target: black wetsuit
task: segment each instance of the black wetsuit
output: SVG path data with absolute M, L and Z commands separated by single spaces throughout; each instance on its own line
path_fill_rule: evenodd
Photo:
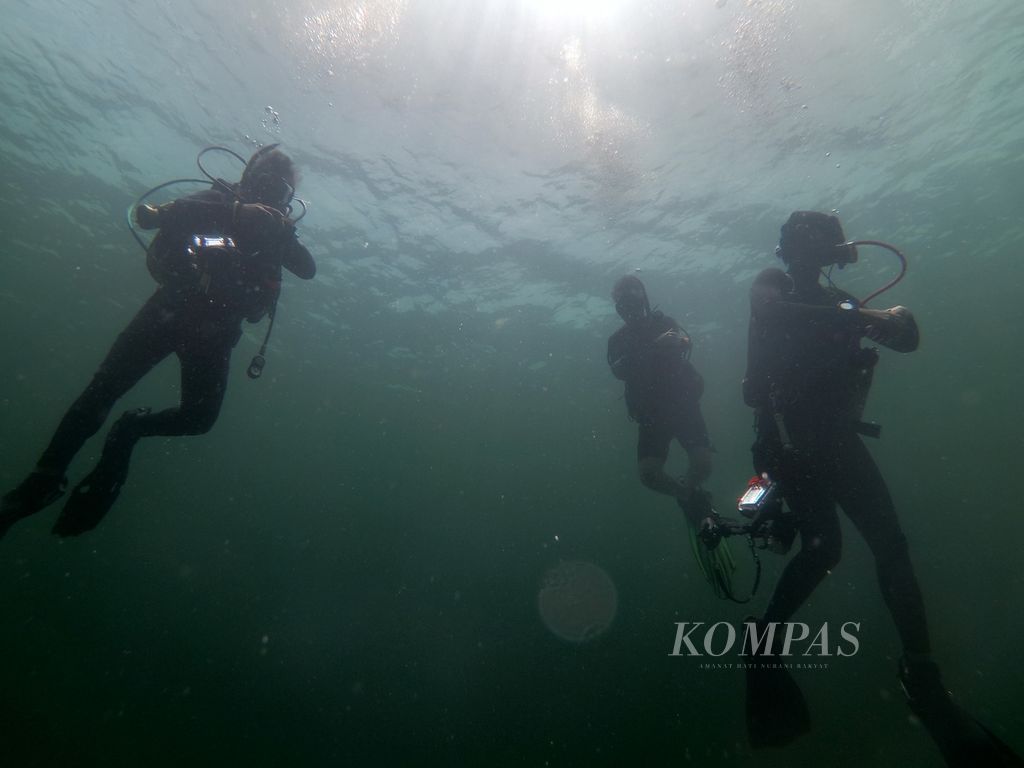
M 155 277 L 162 283 L 115 341 L 91 382 L 66 413 L 38 464 L 40 469 L 62 476 L 78 450 L 104 423 L 114 403 L 158 363 L 174 352 L 181 362 L 181 404 L 155 413 L 135 413 L 120 438 L 127 451 L 140 437 L 160 435 L 190 435 L 206 433 L 216 421 L 226 388 L 231 351 L 240 338 L 243 318 L 255 322 L 272 309 L 279 290 L 282 266 L 305 280 L 315 276 L 315 264 L 309 252 L 298 242 L 291 222 L 279 223 L 270 235 L 266 230 L 254 232 L 235 225 L 235 197 L 213 188 L 162 207 L 159 230 L 146 258 Z M 236 247 L 203 247 L 194 243 L 195 236 L 231 238 Z
M 857 431 L 864 428 L 860 418 L 878 353 L 861 347 L 861 333 L 854 314 L 810 307 L 835 307 L 849 296 L 836 289 L 820 287 L 797 294 L 789 277 L 779 269 L 765 269 L 754 282 L 744 399 L 756 412 L 756 439 L 752 451 L 755 471 L 768 473 L 780 486 L 786 501 L 800 522 L 801 549 L 786 566 L 763 620 L 786 622 L 809 596 L 830 569 L 838 563 L 841 553 L 840 526 L 836 508 L 838 504 L 868 543 L 874 557 L 882 592 L 907 652 L 928 653 L 929 641 L 923 602 L 888 487 Z M 781 298 L 765 302 L 754 299 L 766 291 Z
M 711 446 L 699 405 L 703 389 L 703 379 L 690 362 L 684 358 L 678 345 L 654 346 L 653 341 L 668 331 L 681 331 L 680 326 L 670 317 L 655 311 L 638 320 L 625 324 L 608 339 L 607 360 L 614 375 L 625 382 L 625 399 L 629 417 L 639 424 L 638 458 L 667 458 L 672 438 L 677 439 L 682 447 L 686 449 Z

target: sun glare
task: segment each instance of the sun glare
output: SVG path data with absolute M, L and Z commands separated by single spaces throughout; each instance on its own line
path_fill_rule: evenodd
M 598 21 L 610 16 L 629 0 L 525 0 L 526 6 L 532 9 L 537 15 L 560 19 L 573 19 L 589 21 Z

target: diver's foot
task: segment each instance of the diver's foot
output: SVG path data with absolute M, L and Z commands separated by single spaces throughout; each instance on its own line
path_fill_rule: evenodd
M 66 487 L 66 480 L 61 473 L 51 472 L 43 470 L 37 470 L 29 474 L 21 484 L 0 498 L 0 539 L 14 523 L 41 510 L 61 497 Z
M 908 700 L 909 707 L 937 744 L 948 766 L 952 768 L 1024 768 L 1024 761 L 1008 746 L 959 706 L 944 686 L 938 666 L 927 657 L 912 657 L 908 656 L 901 657 L 899 665 L 899 678 Z

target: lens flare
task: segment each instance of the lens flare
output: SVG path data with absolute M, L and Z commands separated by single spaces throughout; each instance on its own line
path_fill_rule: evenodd
M 538 609 L 545 626 L 559 638 L 571 643 L 584 643 L 597 637 L 608 629 L 617 613 L 618 599 L 616 587 L 607 573 L 595 564 L 584 561 L 564 561 L 551 568 L 545 573 L 538 596 Z

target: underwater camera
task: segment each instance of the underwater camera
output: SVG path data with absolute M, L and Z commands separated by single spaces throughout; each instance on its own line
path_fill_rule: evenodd
M 739 535 L 748 537 L 752 546 L 779 554 L 787 554 L 796 536 L 796 527 L 793 513 L 786 508 L 777 485 L 767 473 L 749 479 L 745 492 L 738 499 L 737 510 L 748 522 L 715 516 L 705 520 L 700 533 L 701 539 L 709 549 L 715 548 L 722 538 Z

